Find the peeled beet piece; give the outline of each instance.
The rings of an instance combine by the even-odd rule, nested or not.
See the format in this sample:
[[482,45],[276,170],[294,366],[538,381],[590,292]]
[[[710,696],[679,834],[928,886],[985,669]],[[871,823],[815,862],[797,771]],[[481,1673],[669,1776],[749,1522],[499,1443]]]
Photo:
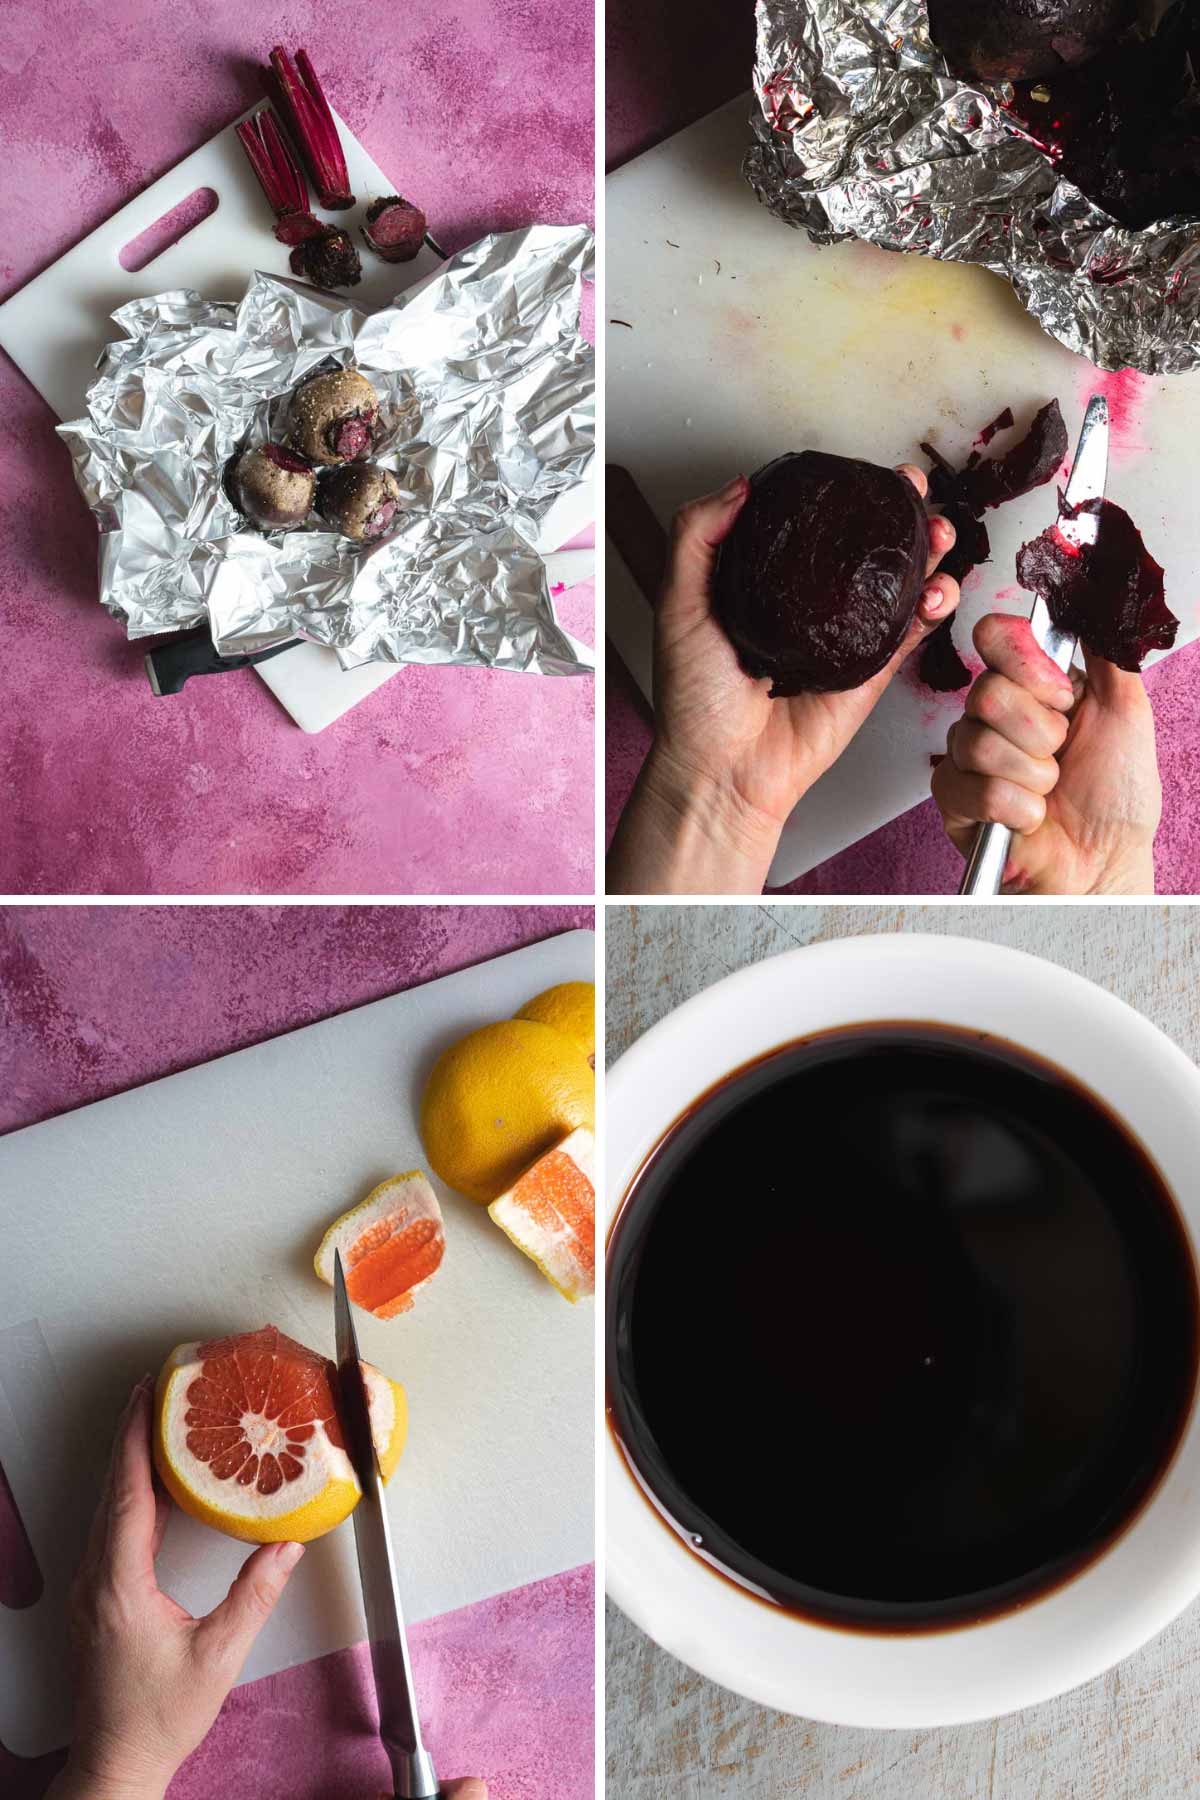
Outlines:
[[954,72],[978,80],[993,82],[1039,78],[1089,61],[1136,21],[1140,0],[929,0],[930,35]]
[[[1128,671],[1137,672],[1149,651],[1173,645],[1179,623],[1165,605],[1163,571],[1150,555],[1129,515],[1111,501],[1095,498],[1073,508],[1060,505],[1060,521],[1020,549],[1016,563],[1019,583],[1044,598],[1055,626],[1076,635],[1089,650]],[[1087,516],[1099,519],[1096,543],[1076,545],[1063,536],[1059,523]]]
[[[956,529],[956,542],[939,567],[961,584],[975,567],[990,560],[990,541],[982,517],[984,510],[1025,494],[1053,477],[1067,453],[1067,433],[1057,400],[1052,400],[1037,413],[1025,437],[1001,456],[982,459],[974,450],[963,470],[957,471],[930,443],[920,445],[931,461],[929,496]],[[921,648],[919,678],[935,692],[956,691],[969,686],[972,678],[953,641],[951,620],[946,620]],[[1013,426],[1012,410],[1007,407],[982,430],[976,443],[988,444],[997,432]]]
[[888,468],[814,451],[781,456],[751,477],[750,494],[720,552],[715,584],[715,610],[748,675],[772,678],[772,699],[810,691],[839,691],[858,687],[882,669],[899,646],[914,615],[923,588],[928,551],[928,527],[923,504],[911,482]]
[[1053,478],[1067,456],[1068,442],[1066,428],[1058,402],[1055,398],[1037,413],[1025,437],[1003,455],[986,458],[969,464],[955,479],[955,497],[977,513],[1020,497]]

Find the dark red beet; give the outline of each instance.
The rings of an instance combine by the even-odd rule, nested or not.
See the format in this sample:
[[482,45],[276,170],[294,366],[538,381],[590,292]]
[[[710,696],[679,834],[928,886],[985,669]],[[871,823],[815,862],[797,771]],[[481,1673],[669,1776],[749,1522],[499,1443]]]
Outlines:
[[1015,499],[1053,478],[1066,458],[1068,443],[1066,429],[1059,405],[1055,398],[1039,411],[1025,437],[1001,456],[983,459],[963,471],[956,479],[954,496],[977,513]]
[[945,619],[933,632],[922,647],[918,671],[920,680],[934,692],[958,691],[971,685],[972,675],[960,656],[952,634],[952,619]]
[[298,244],[292,251],[289,261],[293,273],[303,276],[318,286],[328,288],[357,285],[361,278],[361,261],[348,234],[339,228],[328,226]]
[[1060,506],[1060,521],[1092,516],[1099,520],[1096,544],[1075,545],[1064,538],[1057,523],[1019,550],[1016,571],[1021,584],[1044,598],[1056,627],[1076,635],[1089,650],[1124,669],[1137,672],[1149,651],[1172,646],[1179,624],[1165,604],[1162,569],[1149,554],[1129,515],[1111,501],[1096,498],[1074,508]]
[[303,523],[312,509],[316,482],[315,474],[306,460],[292,450],[270,443],[247,448],[232,460],[226,471],[225,490],[232,502],[247,519],[264,530],[288,529]]
[[428,222],[423,212],[401,197],[394,195],[375,200],[367,210],[364,236],[370,248],[384,260],[390,263],[406,262],[416,257],[424,240]]
[[[1200,23],[1193,0],[1176,0],[1151,38],[1126,44],[1082,70],[1065,71],[1050,83],[1016,89],[1011,111],[1032,138],[1054,159],[1061,173],[1120,222],[1136,230],[1168,216],[1200,214],[1200,86],[1196,78],[1200,48]],[[1123,279],[1122,269],[1108,279]]]
[[1014,416],[1010,407],[1005,407],[1000,414],[983,428],[976,440],[976,444],[984,447],[988,446],[999,431],[1010,429],[1014,426]]
[[899,646],[913,618],[924,583],[929,529],[922,503],[911,483],[888,468],[813,451],[779,457],[751,477],[750,494],[720,552],[715,584],[715,611],[748,674],[772,677],[772,698],[812,691],[839,691],[857,687],[881,670]]
[[283,215],[277,220],[274,231],[277,240],[289,246],[296,246],[323,235],[327,228],[309,212],[290,212]]
[[956,73],[984,81],[1022,80],[1051,75],[1067,66],[1082,64],[1099,53],[1136,20],[1139,0],[929,0],[930,35]]

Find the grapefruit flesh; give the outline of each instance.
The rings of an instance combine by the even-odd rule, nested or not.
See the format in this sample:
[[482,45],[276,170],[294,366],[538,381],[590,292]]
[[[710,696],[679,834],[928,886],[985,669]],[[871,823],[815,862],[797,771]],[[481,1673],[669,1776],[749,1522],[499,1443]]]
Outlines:
[[[270,1325],[260,1330],[178,1347],[163,1366],[156,1395],[154,1458],[164,1486],[185,1512],[230,1536],[249,1542],[310,1541],[342,1522],[360,1498],[361,1490],[349,1458],[337,1408],[335,1365]],[[373,1435],[385,1480],[398,1463],[408,1423],[404,1389],[363,1363]]]
[[579,1128],[535,1161],[510,1188],[489,1206],[489,1216],[536,1265],[560,1292],[571,1302],[594,1292],[595,1248],[594,1138],[590,1131]]
[[375,1188],[366,1200],[337,1219],[324,1237],[313,1262],[319,1278],[333,1285],[335,1249],[341,1252],[349,1299],[364,1309],[385,1320],[411,1309],[415,1295],[428,1284],[441,1264],[446,1244],[440,1207],[427,1179],[418,1171],[394,1177]]

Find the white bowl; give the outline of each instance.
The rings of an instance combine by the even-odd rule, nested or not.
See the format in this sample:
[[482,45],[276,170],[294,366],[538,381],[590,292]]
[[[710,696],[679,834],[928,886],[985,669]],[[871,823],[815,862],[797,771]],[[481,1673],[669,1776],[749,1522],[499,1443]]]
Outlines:
[[[1200,1593],[1200,1421],[1195,1400],[1173,1462],[1149,1501],[1106,1553],[1058,1589],[1005,1616],[950,1630],[889,1637],[810,1624],[746,1596],[691,1555],[655,1515],[606,1432],[607,1586],[614,1601],[661,1646],[707,1677],[768,1707],[830,1723],[863,1727],[920,1728],[965,1723],[1039,1703],[1105,1671],[1161,1630]],[[974,940],[905,934],[847,939],[806,947],[746,968],[687,1002],[634,1043],[607,1077],[608,1223],[647,1155],[678,1116],[712,1084],[763,1052],[828,1027],[886,1019],[929,1020],[990,1031],[1047,1058],[1090,1088],[1126,1122],[1156,1161],[1185,1220],[1195,1257],[1200,1239],[1200,1071],[1164,1034],[1123,1002],[1081,977],[1023,953]]]

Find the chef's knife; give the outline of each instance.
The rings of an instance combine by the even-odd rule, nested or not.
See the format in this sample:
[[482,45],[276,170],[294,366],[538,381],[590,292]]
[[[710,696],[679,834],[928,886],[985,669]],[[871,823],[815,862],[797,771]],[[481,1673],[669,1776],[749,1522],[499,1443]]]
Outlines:
[[[1104,496],[1107,474],[1109,437],[1108,399],[1098,393],[1089,400],[1064,500],[1067,509]],[[959,891],[960,895],[999,895],[1012,841],[1011,829],[993,822],[979,826]],[[1071,669],[1078,638],[1055,627],[1043,598],[1039,595],[1035,600],[1029,617],[1035,641],[1064,673]],[[1060,519],[1058,528],[1063,538],[1077,546],[1096,542],[1099,521],[1092,515],[1073,520]]]
[[348,1452],[363,1493],[352,1515],[368,1637],[378,1703],[381,1738],[391,1765],[395,1800],[439,1800],[440,1792],[432,1761],[422,1741],[383,1488],[370,1428],[368,1401],[340,1253],[335,1250],[334,1289],[335,1330],[342,1417]]
[[292,639],[261,651],[224,657],[216,651],[208,625],[203,625],[154,649],[144,657],[144,666],[151,689],[156,698],[180,693],[191,676],[228,673],[264,662],[297,646],[302,640]]

